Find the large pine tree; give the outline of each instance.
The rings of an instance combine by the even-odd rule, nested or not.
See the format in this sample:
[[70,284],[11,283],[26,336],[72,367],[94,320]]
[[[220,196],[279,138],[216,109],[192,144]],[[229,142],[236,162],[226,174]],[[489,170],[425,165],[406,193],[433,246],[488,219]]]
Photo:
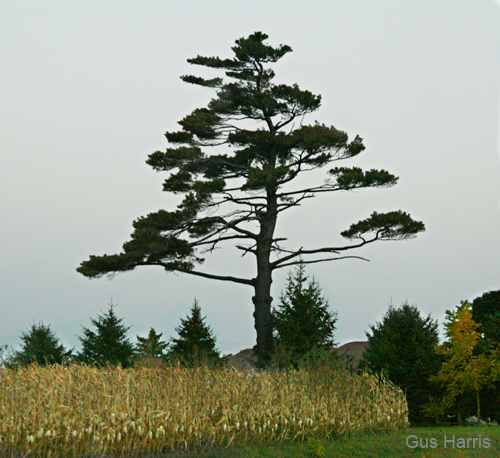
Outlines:
[[175,329],[179,336],[178,338],[171,338],[171,349],[169,354],[173,359],[177,359],[184,363],[191,365],[205,362],[212,363],[219,361],[220,357],[220,353],[216,348],[216,340],[210,327],[205,324],[205,319],[201,314],[201,309],[196,298],[193,305],[190,310],[190,315],[185,319],[181,319],[181,325]]
[[[266,43],[267,34],[256,32],[235,42],[233,58],[206,57],[198,56],[187,62],[223,72],[226,78],[217,77],[209,79],[191,75],[181,77],[183,81],[216,91],[216,95],[205,108],[198,108],[179,122],[183,130],[165,133],[170,146],[164,152],[158,151],[151,154],[146,162],[156,171],[170,173],[163,185],[164,191],[185,196],[175,211],[160,210],[135,220],[132,239],[124,244],[122,254],[92,256],[76,270],[89,278],[133,270],[138,266],[151,265],[159,266],[170,272],[175,271],[206,278],[244,284],[254,289],[253,303],[257,340],[256,351],[260,364],[266,364],[273,353],[274,345],[271,312],[271,288],[273,271],[296,264],[301,256],[306,263],[330,261],[352,257],[343,255],[345,251],[358,248],[378,240],[400,240],[411,239],[424,229],[424,225],[400,210],[387,213],[374,213],[340,233],[345,238],[356,242],[346,245],[330,242],[325,246],[295,249],[282,245],[286,238],[275,233],[279,215],[320,193],[355,190],[359,188],[390,187],[397,183],[398,178],[384,170],[364,171],[357,167],[336,167],[329,170],[329,180],[306,187],[293,181],[304,173],[360,154],[365,148],[358,135],[350,143],[346,133],[332,126],[316,123],[309,125],[303,123],[304,117],[320,108],[321,97],[297,86],[274,83],[275,73],[270,67],[292,50],[287,44],[273,47]],[[238,250],[255,257],[257,275],[252,279],[201,271],[196,267],[204,261],[200,253],[213,251],[221,242],[236,242]]]
[[300,263],[296,268],[294,272],[290,272],[287,279],[286,289],[282,294],[277,308],[273,310],[273,314],[275,329],[275,337],[278,346],[293,356],[293,360],[298,360],[317,350],[333,349],[335,325],[337,320],[336,313],[330,311],[328,301],[323,295],[319,284],[314,278],[310,279],[306,274],[304,264]]
[[108,311],[94,319],[90,318],[92,323],[96,328],[95,332],[87,328],[83,327],[84,336],[79,338],[82,344],[82,349],[76,358],[81,362],[85,364],[103,366],[108,365],[120,365],[123,367],[131,366],[134,353],[133,345],[129,340],[127,336],[127,332],[130,328],[123,325],[123,318],[118,318],[113,309],[117,306],[111,302]]

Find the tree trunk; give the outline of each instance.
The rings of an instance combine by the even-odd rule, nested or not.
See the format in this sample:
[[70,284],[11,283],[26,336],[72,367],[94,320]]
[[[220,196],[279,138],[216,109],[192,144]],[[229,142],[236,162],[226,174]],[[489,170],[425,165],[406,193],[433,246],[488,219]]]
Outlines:
[[260,215],[260,223],[261,227],[256,247],[257,267],[257,275],[255,283],[255,295],[252,299],[254,304],[254,309],[255,327],[257,335],[257,343],[253,350],[257,356],[257,362],[259,367],[266,367],[269,363],[274,351],[273,326],[271,316],[271,305],[272,299],[271,295],[272,273],[270,262],[271,249],[272,245],[277,216],[277,202],[275,191],[268,190],[267,197],[268,202],[266,212]]
[[476,390],[477,409],[477,414],[478,424],[480,424],[480,403],[479,390]]
[[274,351],[273,330],[271,316],[271,305],[272,299],[270,291],[272,281],[270,271],[266,272],[258,272],[255,288],[255,295],[252,299],[254,304],[254,309],[255,327],[257,335],[257,344],[254,348],[257,358],[258,366],[263,367],[267,366]]

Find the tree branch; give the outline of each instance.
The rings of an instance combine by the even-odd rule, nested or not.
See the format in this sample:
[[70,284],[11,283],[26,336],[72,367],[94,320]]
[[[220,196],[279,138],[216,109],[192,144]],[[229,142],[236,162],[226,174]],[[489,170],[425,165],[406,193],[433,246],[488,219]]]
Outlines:
[[283,264],[273,268],[273,269],[277,269],[285,267],[290,266],[301,264],[310,264],[328,261],[332,261],[344,259],[360,259],[369,262],[371,261],[367,259],[362,257],[356,256],[342,256],[344,257],[332,258],[327,258],[316,260],[306,261],[300,260],[288,263]]
[[223,281],[227,281],[254,286],[256,280],[252,279],[246,279],[237,277],[229,276],[222,276],[195,271],[191,270],[187,270],[177,269],[177,271],[189,274],[206,278],[218,280]]
[[[327,253],[336,253],[339,251],[343,251],[360,247],[368,243],[372,242],[376,240],[375,238],[367,241],[363,240],[360,244],[343,247],[326,247],[318,249],[310,250],[304,250],[301,248],[297,251],[293,252],[289,255],[283,257],[271,263],[271,268],[274,269],[280,267],[285,262],[296,257],[301,256],[306,254]],[[332,258],[335,259],[341,259],[339,258]],[[281,251],[287,251],[282,249]]]

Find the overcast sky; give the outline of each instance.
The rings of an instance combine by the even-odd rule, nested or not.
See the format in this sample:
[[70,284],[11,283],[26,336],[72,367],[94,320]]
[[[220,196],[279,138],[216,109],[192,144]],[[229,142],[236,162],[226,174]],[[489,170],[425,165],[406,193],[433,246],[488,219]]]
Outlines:
[[[199,72],[185,60],[196,55],[231,57],[234,41],[255,31],[268,33],[270,45],[288,44],[294,49],[275,66],[277,82],[293,84],[322,95],[322,108],[305,119],[306,123],[322,122],[363,138],[367,150],[341,165],[385,169],[399,177],[399,183],[391,189],[370,189],[322,195],[283,215],[277,226],[277,237],[287,237],[289,248],[314,247],[347,243],[339,233],[372,213],[401,209],[426,224],[426,231],[410,242],[379,242],[349,253],[372,261],[346,260],[308,266],[338,316],[336,342],[366,340],[365,331],[386,313],[389,301],[398,306],[406,299],[442,323],[445,311],[488,291],[500,289],[500,157],[499,153],[500,7],[494,0],[326,0],[309,2],[279,1],[71,1],[0,1],[0,341],[18,348],[20,334],[34,322],[49,324],[65,346],[81,349],[76,335],[112,301],[130,329],[130,337],[145,336],[151,325],[168,340],[197,297],[224,355],[255,345],[251,287],[181,275],[167,274],[159,268],[145,267],[112,279],[88,280],[74,270],[92,254],[116,254],[132,232],[132,220],[162,208],[173,211],[180,200],[161,191],[163,177],[144,163],[150,153],[168,147],[163,133],[179,129],[176,122],[211,99],[212,92],[182,82],[178,77]],[[254,261],[229,245],[206,259],[203,271],[254,277]],[[281,270],[274,276],[273,295],[277,304],[287,272]],[[326,170],[308,178],[310,184],[324,182]]]

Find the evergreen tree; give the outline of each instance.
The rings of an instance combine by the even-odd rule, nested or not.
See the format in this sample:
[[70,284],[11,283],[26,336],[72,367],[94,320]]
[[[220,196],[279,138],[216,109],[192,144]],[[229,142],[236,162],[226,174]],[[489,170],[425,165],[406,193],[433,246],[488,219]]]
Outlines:
[[[322,262],[359,256],[344,256],[344,252],[380,240],[408,240],[425,230],[424,225],[400,210],[384,213],[373,212],[369,217],[350,226],[341,236],[354,242],[346,245],[330,243],[318,248],[292,250],[282,245],[283,237],[275,234],[279,215],[317,194],[368,188],[391,187],[397,183],[398,178],[384,170],[364,171],[357,167],[336,167],[329,170],[330,179],[304,188],[295,179],[304,173],[360,154],[365,148],[359,136],[350,142],[346,133],[333,127],[317,123],[308,126],[302,122],[305,115],[315,112],[320,107],[321,97],[295,85],[275,84],[275,73],[270,67],[292,50],[287,44],[273,47],[266,43],[268,36],[260,31],[235,41],[233,58],[206,57],[200,56],[187,60],[192,64],[223,72],[227,80],[220,77],[209,79],[190,75],[181,77],[182,81],[216,91],[216,95],[205,108],[198,108],[179,122],[183,130],[164,134],[171,145],[165,152],[157,151],[149,156],[147,163],[156,171],[170,173],[163,185],[164,191],[185,196],[175,211],[160,210],[133,221],[134,231],[120,254],[97,256],[92,255],[76,269],[83,275],[93,278],[134,270],[137,266],[154,265],[171,272],[180,272],[201,277],[247,285],[254,289],[253,303],[257,343],[255,348],[260,365],[266,365],[274,350],[273,327],[271,313],[271,288],[273,271],[297,264],[300,257],[307,258],[304,263]],[[236,248],[255,257],[257,275],[252,279],[201,271],[195,268],[205,260],[199,255],[227,242],[238,242]],[[229,155],[227,149],[216,151],[204,150],[222,145],[235,148]]]
[[[478,330],[482,333],[483,337],[476,347],[475,352],[476,354],[489,352],[494,348],[500,349],[500,290],[486,292],[481,296],[474,299],[472,303],[472,315],[475,322],[479,324]],[[482,390],[481,395],[483,407],[484,417],[494,418],[498,422],[500,422],[500,381],[496,381],[493,385]]]
[[337,320],[335,312],[330,312],[328,300],[322,296],[319,284],[313,277],[311,281],[306,274],[304,264],[300,263],[296,268],[295,273],[289,272],[286,288],[280,298],[280,304],[273,312],[273,318],[275,329],[275,337],[278,348],[291,356],[294,361],[300,360],[307,355],[319,350],[331,350],[334,345],[334,338],[335,324]]
[[440,367],[441,359],[435,352],[435,348],[439,341],[437,321],[433,320],[430,315],[426,318],[422,317],[416,305],[410,305],[406,302],[399,307],[390,306],[382,321],[370,327],[372,333],[367,332],[368,344],[364,354],[365,364],[372,370],[376,372],[384,372],[393,383],[397,385],[406,393],[409,409],[409,419],[411,423],[421,423],[425,421],[423,407],[428,401],[434,390],[429,380],[430,376],[437,374]]
[[137,336],[138,341],[135,348],[136,357],[140,360],[145,360],[146,362],[150,362],[156,360],[165,358],[168,348],[169,344],[160,340],[163,333],[157,334],[153,327],[151,328],[147,338]]
[[0,367],[4,365],[8,358],[9,358],[7,354],[8,350],[8,345],[4,344],[0,344]]
[[84,337],[78,337],[82,344],[82,350],[78,355],[78,360],[86,364],[95,364],[99,366],[120,364],[123,367],[131,366],[134,353],[133,344],[127,339],[127,331],[131,328],[123,326],[123,319],[117,317],[114,311],[115,306],[111,301],[108,311],[95,319],[90,318],[92,323],[96,328],[95,332],[87,328],[83,327]]
[[179,336],[177,339],[171,338],[172,345],[169,356],[189,365],[197,364],[205,362],[212,363],[219,361],[220,356],[219,352],[216,348],[216,339],[213,335],[213,333],[209,326],[205,324],[205,317],[201,317],[201,309],[196,298],[190,311],[190,315],[185,319],[181,319],[181,325],[175,329]]
[[7,362],[7,366],[20,365],[28,365],[32,363],[36,363],[40,365],[61,364],[69,362],[71,356],[72,350],[66,350],[49,326],[46,326],[42,323],[37,324],[33,323],[28,331],[22,333],[21,340],[22,340],[21,351],[17,351]]
[[479,324],[479,330],[484,336],[485,343],[491,345],[500,347],[500,290],[496,291],[490,291],[473,300],[472,305],[472,316],[475,322]]

